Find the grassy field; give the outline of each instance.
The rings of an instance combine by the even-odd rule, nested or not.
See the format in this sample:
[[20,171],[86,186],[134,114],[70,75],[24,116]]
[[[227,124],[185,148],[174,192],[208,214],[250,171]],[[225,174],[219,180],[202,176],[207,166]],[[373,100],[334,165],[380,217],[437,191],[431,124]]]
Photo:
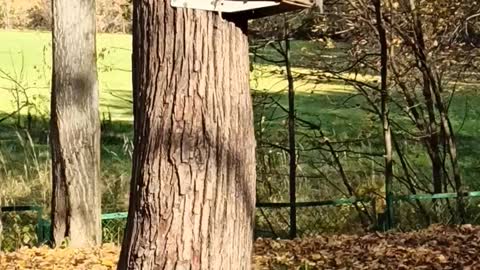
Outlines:
[[[51,34],[38,32],[3,32],[0,35],[2,41],[0,45],[0,69],[3,73],[0,77],[0,112],[8,113],[16,110],[16,91],[25,90],[31,98],[36,96],[41,110],[48,112],[51,72]],[[114,120],[128,121],[132,119],[130,104],[124,100],[129,99],[131,95],[130,69],[131,65],[131,37],[126,35],[102,34],[98,36],[97,46],[98,52],[98,70],[101,92],[101,112],[106,113],[110,112]]]
[[[19,119],[22,127],[31,126],[29,132],[15,126],[16,116],[0,123],[0,178],[2,186],[0,197],[7,204],[34,204],[49,205],[49,180],[48,122],[51,67],[51,33],[29,32],[12,32],[0,31],[0,112],[0,119],[14,112],[28,100],[36,106],[21,110]],[[132,122],[130,68],[131,36],[127,35],[99,34],[97,38],[98,62],[102,119],[102,177],[104,185],[103,207],[105,212],[125,210],[130,170]],[[380,127],[372,115],[361,109],[365,102],[361,97],[354,96],[355,92],[351,86],[334,79],[317,77],[308,67],[310,62],[333,61],[346,56],[343,46],[330,49],[322,48],[314,43],[294,42],[292,56],[295,75],[301,75],[301,79],[296,80],[296,110],[299,117],[320,124],[325,135],[333,140],[356,139],[366,139],[357,149],[382,153]],[[452,101],[450,115],[457,133],[460,161],[463,175],[471,190],[480,190],[480,159],[480,147],[477,142],[480,126],[477,120],[480,116],[480,98],[475,90],[476,85],[470,85],[469,91],[460,91]],[[251,75],[251,85],[256,102],[266,95],[284,106],[287,105],[285,90],[287,84],[281,67],[258,61]],[[256,106],[257,140],[262,140],[261,136],[280,145],[285,143],[286,134],[285,113],[277,108]],[[346,174],[357,183],[367,182],[373,179],[381,179],[381,171],[375,162],[345,155],[341,157],[345,162]],[[287,198],[285,191],[288,187],[285,175],[277,174],[274,178],[259,170],[259,195],[261,200],[283,201]],[[332,199],[341,195],[316,178],[308,179],[299,180],[298,201]],[[304,175],[318,173],[312,170],[312,164],[319,159],[319,153],[305,150],[309,145],[302,145],[305,136],[314,133],[304,128],[299,128],[299,148],[303,151],[299,158],[299,173]],[[259,155],[276,156],[277,171],[286,173],[287,157],[282,151],[259,149]],[[408,149],[415,165],[428,171],[428,161],[419,146],[411,145]],[[330,181],[338,181],[338,173],[326,164],[318,166]],[[271,180],[275,180],[274,194],[265,191]],[[34,120],[29,121],[26,116],[29,111]],[[264,123],[261,119],[267,114],[270,118]],[[372,80],[372,76],[364,76],[363,80]],[[264,165],[259,157],[259,168]]]
[[[39,108],[48,113],[51,71],[51,34],[39,32],[14,32],[0,31],[0,80],[0,113],[9,113],[16,110],[17,93],[24,90],[30,98],[36,97]],[[116,34],[98,34],[97,39],[98,65],[100,88],[100,100],[102,114],[111,114],[111,119],[115,121],[132,121],[131,104],[126,100],[131,100],[131,80],[130,76],[131,62],[131,36]],[[280,68],[269,66],[265,66],[252,73],[252,88],[272,92],[285,90],[287,83],[279,72]],[[299,82],[296,91],[317,91],[339,93],[352,91],[350,87],[342,85],[314,82],[307,80]],[[299,54],[297,60],[300,64],[308,55]],[[305,69],[298,68],[297,72],[309,72]],[[20,94],[21,101],[25,101],[24,97]],[[298,47],[299,52],[301,48],[301,43]]]

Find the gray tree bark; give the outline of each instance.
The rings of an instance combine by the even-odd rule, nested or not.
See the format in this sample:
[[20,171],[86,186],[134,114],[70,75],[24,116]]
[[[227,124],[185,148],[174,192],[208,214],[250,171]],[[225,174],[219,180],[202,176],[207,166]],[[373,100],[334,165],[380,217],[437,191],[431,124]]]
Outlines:
[[133,42],[133,69],[135,146],[128,223],[118,269],[251,269],[251,263],[255,202],[255,147],[252,106],[249,88],[249,71],[248,42],[246,32],[247,22],[245,18],[226,20],[211,12],[171,8],[169,0],[135,0],[134,5]]
[[52,229],[54,244],[59,246],[68,236],[70,245],[74,247],[86,247],[101,244],[101,196],[99,179],[100,175],[100,139],[99,100],[96,63],[95,0],[52,0],[53,24],[53,69],[51,107],[51,141],[53,186],[52,209]]

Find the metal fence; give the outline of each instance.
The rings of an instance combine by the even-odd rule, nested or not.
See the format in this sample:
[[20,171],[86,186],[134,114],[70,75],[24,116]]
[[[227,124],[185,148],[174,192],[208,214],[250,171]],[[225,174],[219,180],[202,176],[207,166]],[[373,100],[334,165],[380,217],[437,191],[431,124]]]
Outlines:
[[[372,207],[372,200],[368,198],[359,199],[355,198],[343,198],[343,199],[314,202],[296,202],[296,231],[300,237],[322,234],[339,233],[357,233],[365,230],[365,224],[360,212],[367,207]],[[401,230],[410,230],[422,228],[434,223],[453,224],[458,221],[454,218],[457,214],[455,203],[458,193],[444,193],[442,194],[425,194],[396,196],[392,199],[394,208],[394,228]],[[42,208],[37,206],[16,207],[3,207],[1,217],[3,224],[3,234],[2,249],[9,251],[25,246],[35,246],[50,243],[50,222],[44,217]],[[286,238],[291,235],[290,216],[290,203],[257,203],[255,237]],[[122,240],[127,216],[126,212],[119,213],[102,214],[102,230],[104,243],[120,244]],[[467,223],[476,224],[480,223],[480,192],[471,192],[463,194],[466,204]],[[371,229],[382,230],[392,229],[385,223],[385,219],[381,214],[375,217],[375,224],[371,224]]]
[[43,212],[41,207],[33,206],[16,206],[12,207],[2,207],[1,218],[3,227],[2,236],[2,249],[8,251],[17,249],[23,246],[30,246],[43,244],[48,235],[48,231],[44,230],[49,228],[48,222],[43,217]]
[[[0,216],[3,225],[2,240],[2,250],[8,251],[12,251],[24,246],[29,247],[51,244],[51,226],[50,221],[46,219],[42,208],[37,206],[15,206],[13,207],[2,207]],[[126,225],[127,212],[123,213],[111,213],[102,215],[102,235],[104,243],[111,243],[120,244],[123,238],[124,229]]]

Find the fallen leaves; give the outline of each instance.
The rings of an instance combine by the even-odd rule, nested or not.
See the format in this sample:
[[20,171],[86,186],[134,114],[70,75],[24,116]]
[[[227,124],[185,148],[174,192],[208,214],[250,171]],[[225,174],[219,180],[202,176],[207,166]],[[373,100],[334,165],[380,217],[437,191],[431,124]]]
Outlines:
[[23,248],[15,252],[4,254],[0,254],[0,270],[14,269],[23,270],[23,269],[48,270],[52,269],[59,270],[69,270],[73,269],[84,270],[105,270],[114,269],[118,261],[119,247],[107,244],[101,248],[89,249],[75,249],[71,248],[51,249],[47,247],[33,248],[31,249]]
[[353,235],[325,236],[319,236],[315,238],[279,241],[275,241],[267,239],[260,239],[256,241],[254,262],[256,269],[480,269],[480,228],[469,225],[458,227],[434,226],[426,230],[408,233],[394,233],[384,234],[376,233],[360,236]]
[[[465,225],[460,227],[453,227],[435,226],[423,231],[407,233],[393,233],[385,234],[375,233],[364,235],[337,235],[291,240],[258,239],[255,243],[255,254],[253,260],[254,269],[260,270],[265,269],[473,269],[480,269],[480,227]],[[0,254],[0,270],[7,269],[36,269],[40,270],[53,269],[90,269],[94,270],[109,269],[115,269],[120,248],[113,245],[105,245],[101,248],[93,249],[59,249],[53,250],[45,247],[29,249],[24,248],[12,253]]]

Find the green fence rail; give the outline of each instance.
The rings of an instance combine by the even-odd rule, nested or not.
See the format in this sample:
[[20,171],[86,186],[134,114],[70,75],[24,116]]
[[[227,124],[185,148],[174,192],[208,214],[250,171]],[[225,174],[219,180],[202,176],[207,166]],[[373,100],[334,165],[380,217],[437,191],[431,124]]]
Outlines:
[[[356,206],[369,204],[373,198],[355,198],[346,198],[313,202],[296,202],[296,208],[306,217],[299,217],[298,225],[304,228],[296,228],[305,234],[316,234],[324,232],[320,230],[310,229],[310,223],[314,223],[319,220],[330,219],[333,223],[342,213],[335,207]],[[255,232],[259,236],[284,237],[288,235],[290,229],[289,220],[289,213],[290,203],[269,203],[259,202],[257,205],[257,219],[262,219],[258,223],[264,224]],[[27,216],[24,221],[18,219],[20,223],[33,229],[35,233],[35,245],[50,244],[50,224],[49,220],[45,218],[43,209],[38,206],[12,206],[1,208],[3,219],[7,226],[14,223],[4,219],[10,219],[15,218],[22,214]],[[119,244],[122,240],[128,214],[125,212],[109,213],[102,215],[102,229],[104,242],[113,242]],[[465,198],[480,198],[480,191],[460,193],[453,193],[431,194],[421,194],[401,195],[395,196],[391,199],[398,204],[402,202],[407,202],[411,204],[422,201],[434,201],[456,199],[459,195]],[[379,218],[376,228],[382,230],[388,230],[392,228],[385,221],[385,219]],[[341,218],[347,219],[354,212],[346,210]],[[274,225],[268,219],[276,214],[278,222]],[[21,228],[15,233],[16,237],[24,231],[28,231]],[[22,241],[12,240],[11,243]]]
[[[457,193],[442,193],[438,194],[420,194],[402,195],[394,197],[394,201],[405,201],[424,200],[447,199],[452,199],[457,198],[459,194]],[[460,194],[461,196],[466,198],[471,197],[480,197],[480,191],[475,191],[471,192],[467,192]]]
[[[27,234],[30,227],[34,227],[35,239],[29,238],[30,242],[34,242],[36,246],[47,244],[50,244],[51,240],[51,222],[44,217],[43,207],[38,206],[9,206],[5,207],[1,207],[1,212],[2,216],[8,215],[5,221],[7,222],[4,233],[11,238],[19,238],[18,233],[13,233],[12,231],[8,231],[8,227],[13,227],[12,225],[16,226],[18,232]],[[123,232],[125,225],[125,223],[128,213],[124,212],[118,213],[110,213],[102,215],[102,227],[103,237],[106,242],[111,242],[120,243],[123,236]],[[26,244],[20,239],[12,239],[11,243]],[[30,213],[32,213],[35,218],[35,224],[31,224],[32,220]],[[18,217],[22,214],[27,217],[20,218]]]

